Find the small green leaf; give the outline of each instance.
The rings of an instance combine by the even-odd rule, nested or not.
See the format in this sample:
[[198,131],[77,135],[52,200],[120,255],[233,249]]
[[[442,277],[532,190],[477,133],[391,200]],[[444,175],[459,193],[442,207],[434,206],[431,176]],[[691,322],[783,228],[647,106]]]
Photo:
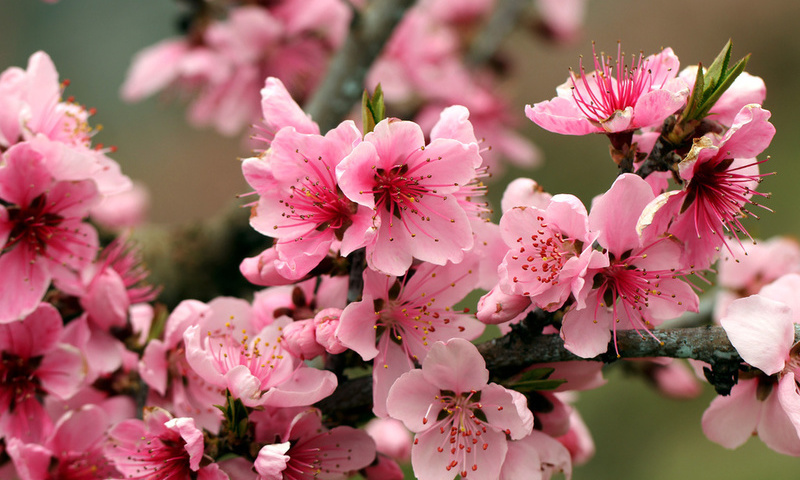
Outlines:
[[362,96],[362,115],[363,131],[365,135],[374,130],[375,125],[385,118],[385,106],[383,92],[379,83],[372,95],[365,89]]
[[534,380],[515,383],[509,387],[519,392],[524,393],[534,391],[553,390],[557,388],[568,381],[565,379],[543,379],[541,380]]
[[525,372],[520,376],[519,381],[522,382],[530,381],[547,379],[555,370],[554,368],[536,368]]

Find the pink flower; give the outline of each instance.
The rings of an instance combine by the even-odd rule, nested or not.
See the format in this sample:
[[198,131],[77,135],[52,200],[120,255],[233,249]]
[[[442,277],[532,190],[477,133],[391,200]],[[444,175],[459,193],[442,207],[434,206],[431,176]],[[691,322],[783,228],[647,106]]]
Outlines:
[[320,477],[329,480],[345,480],[355,471],[362,469],[372,463],[375,457],[375,444],[366,432],[351,427],[341,426],[327,431],[322,425],[320,411],[313,409],[298,414],[292,422],[286,435],[281,438],[284,442],[261,447],[255,462],[255,470],[258,474],[258,480],[295,480]]
[[449,261],[456,263],[463,259],[464,252],[473,246],[472,230],[466,212],[454,194],[475,177],[475,168],[482,163],[476,143],[465,144],[453,139],[437,138],[426,146],[421,128],[416,124],[395,119],[385,119],[377,124],[373,132],[369,133],[336,168],[339,186],[346,196],[355,202],[373,210],[373,226],[375,234],[367,245],[367,262],[370,268],[390,275],[401,276],[410,266],[413,258],[441,265]]
[[591,247],[597,235],[590,234],[587,212],[580,200],[570,195],[555,195],[544,209],[533,207],[515,207],[505,212],[500,222],[502,237],[509,250],[498,268],[500,279],[499,287],[505,294],[529,296],[537,307],[550,311],[560,308],[571,294],[575,297],[579,307],[583,305],[581,294],[586,281],[587,269],[596,269],[609,265],[607,256]]
[[[277,254],[276,271],[287,279],[297,280],[309,273],[331,250],[338,251],[344,256],[368,243],[372,231],[372,212],[368,207],[358,205],[343,195],[337,184],[336,168],[361,140],[361,134],[350,120],[324,135],[298,133],[291,126],[278,131],[265,156],[245,160],[242,170],[267,169],[272,179],[251,183],[260,197],[252,212],[250,223],[259,232],[277,239],[274,249]],[[255,162],[266,164],[258,167],[250,165]]]
[[519,393],[488,382],[489,373],[477,348],[466,340],[456,338],[444,343],[437,341],[422,364],[422,368],[403,374],[391,388],[387,402],[387,409],[391,417],[401,420],[411,431],[416,433],[412,450],[412,465],[419,480],[452,478],[457,474],[467,478],[498,479],[508,448],[507,435],[515,441],[529,435],[533,427],[533,417],[527,407],[525,397]]
[[15,465],[22,480],[45,480],[51,478],[67,480],[90,480],[104,478],[121,478],[121,474],[106,458],[103,449],[106,439],[106,431],[109,426],[109,417],[103,409],[94,405],[86,405],[76,410],[70,410],[59,418],[51,435],[41,443],[26,443],[17,438],[12,438],[7,441],[8,453]]
[[705,268],[713,262],[718,248],[724,245],[731,251],[725,233],[732,233],[737,243],[739,232],[749,235],[739,219],[751,214],[747,209],[748,204],[756,204],[750,199],[753,195],[768,196],[754,191],[764,174],[759,174],[758,166],[761,162],[754,158],[768,146],[776,130],[768,121],[771,114],[757,105],[746,105],[737,115],[731,127],[721,139],[715,139],[712,133],[696,141],[688,155],[679,164],[680,177],[685,181],[683,190],[666,192],[655,199],[648,209],[647,220],[640,229],[651,228],[660,232],[667,230],[683,242],[685,247],[685,264],[697,268]]
[[549,101],[526,106],[525,112],[529,119],[544,129],[560,134],[579,135],[594,133],[617,134],[660,124],[667,117],[683,106],[689,93],[685,83],[676,77],[680,63],[670,48],[645,58],[640,54],[637,60],[634,56],[631,68],[627,67],[619,44],[616,62],[601,53],[599,59],[593,47],[593,54],[595,70],[587,75],[581,62],[579,75],[572,73],[569,80],[557,88],[558,96]]
[[[183,417],[175,418],[163,409],[151,407],[144,410],[144,420],[133,419],[122,421],[109,430],[110,443],[106,449],[106,454],[125,478],[134,479],[169,478],[189,478],[197,472],[211,469],[210,473],[216,470],[210,466],[200,466],[204,451],[204,439],[202,431],[196,427],[193,419]],[[218,480],[227,479],[223,474],[218,472],[210,477]]]
[[567,480],[571,479],[572,465],[570,454],[566,447],[548,435],[534,429],[529,435],[519,440],[508,442],[508,451],[498,480],[514,480],[522,478],[534,480],[549,480],[554,473],[562,472]]
[[76,393],[83,384],[85,376],[84,359],[76,347],[62,342],[63,322],[57,310],[51,304],[41,303],[33,312],[20,321],[0,325],[0,351],[3,357],[0,363],[0,438],[18,437],[25,442],[40,442],[50,433],[53,424],[37,398],[45,394],[65,399]]
[[336,387],[336,376],[330,372],[307,367],[282,346],[281,330],[290,320],[285,317],[260,330],[255,330],[251,321],[251,306],[242,300],[222,297],[210,302],[211,312],[200,324],[189,327],[183,334],[188,363],[197,374],[211,385],[223,389],[228,389],[233,397],[241,400],[246,406],[300,406],[312,404],[331,394]]
[[689,272],[680,269],[681,245],[672,238],[639,237],[636,226],[642,211],[653,198],[652,190],[644,180],[633,174],[623,174],[617,178],[610,190],[595,200],[589,218],[590,229],[597,234],[597,243],[608,252],[609,265],[598,269],[589,269],[585,277],[594,279],[592,283],[586,282],[579,298],[585,298],[585,306],[577,303],[565,313],[561,331],[567,349],[584,358],[590,358],[605,352],[610,341],[619,327],[646,331],[668,319],[675,318],[686,311],[697,311],[699,300],[690,285],[681,279]]
[[380,417],[386,416],[386,399],[389,389],[396,379],[413,368],[413,362],[424,360],[432,344],[438,340],[445,341],[455,337],[470,339],[478,338],[484,327],[469,315],[456,311],[452,307],[474,289],[477,278],[475,262],[466,260],[459,264],[449,264],[442,267],[423,263],[411,276],[400,279],[384,275],[368,269],[364,273],[364,291],[361,301],[349,304],[342,313],[336,335],[343,345],[356,351],[365,360],[374,359],[373,378],[373,411]]
[[410,433],[403,425],[400,421],[390,418],[376,418],[369,421],[364,428],[367,433],[372,437],[376,444],[377,451],[386,455],[397,461],[406,462],[410,459],[411,453],[412,437]]
[[6,203],[0,206],[0,244],[4,245],[0,253],[0,287],[4,300],[0,304],[0,323],[13,321],[33,311],[38,306],[56,270],[66,267],[79,270],[93,261],[97,248],[97,234],[93,227],[83,221],[98,195],[94,182],[88,180],[78,181],[56,181],[46,166],[51,159],[23,142],[6,151],[3,156],[5,162],[0,168],[0,199]]
[[781,453],[800,457],[800,387],[797,380],[800,375],[800,353],[795,343],[795,325],[792,320],[793,312],[786,304],[756,295],[732,301],[721,323],[733,345],[744,361],[764,373],[749,379],[742,378],[727,397],[717,397],[703,415],[703,430],[710,439],[728,448],[736,448],[745,442],[752,434],[757,433],[767,446]]

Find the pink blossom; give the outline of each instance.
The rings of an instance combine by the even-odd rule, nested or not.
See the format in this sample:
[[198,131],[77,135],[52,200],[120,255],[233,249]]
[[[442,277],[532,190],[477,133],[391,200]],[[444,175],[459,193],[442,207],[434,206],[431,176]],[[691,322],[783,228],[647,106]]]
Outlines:
[[597,234],[597,243],[608,251],[609,266],[588,270],[586,277],[594,279],[591,285],[587,282],[578,298],[585,298],[585,306],[577,303],[565,313],[561,331],[567,349],[584,358],[590,358],[605,352],[609,342],[619,328],[648,330],[668,319],[675,318],[686,311],[697,311],[699,300],[690,285],[681,279],[689,272],[679,268],[681,253],[680,243],[669,237],[639,237],[636,226],[642,211],[653,199],[652,190],[646,182],[634,174],[623,174],[617,178],[610,190],[595,200],[589,218],[590,229]]
[[463,477],[483,479],[498,479],[508,448],[507,436],[516,441],[530,434],[533,426],[533,417],[527,407],[525,397],[519,393],[488,382],[489,374],[483,359],[475,346],[463,339],[455,338],[446,343],[436,342],[422,364],[422,369],[415,369],[402,375],[391,388],[387,402],[387,409],[390,416],[402,421],[409,430],[416,433],[412,449],[412,465],[419,480],[452,478],[458,473]]
[[293,420],[286,435],[281,438],[283,442],[261,447],[255,462],[255,470],[258,474],[258,480],[292,480],[319,476],[329,480],[344,480],[353,472],[368,466],[375,459],[375,444],[365,432],[351,427],[341,426],[327,431],[322,425],[319,411],[312,409],[298,414]]
[[316,340],[328,353],[333,354],[343,353],[348,348],[337,338],[335,333],[340,325],[340,319],[343,309],[331,307],[320,310],[314,317],[313,322],[315,326],[315,336]]
[[13,321],[33,311],[41,300],[56,270],[66,267],[79,270],[93,260],[97,250],[97,234],[93,227],[83,221],[92,205],[99,198],[93,181],[56,181],[47,168],[48,158],[25,142],[14,146],[3,154],[4,163],[0,168],[0,199],[7,203],[0,205],[0,240],[4,243],[0,254],[0,289],[5,299],[0,305],[0,323]]
[[534,429],[529,435],[519,440],[508,442],[508,451],[500,473],[499,480],[513,480],[523,478],[534,480],[549,480],[554,473],[562,472],[567,480],[571,479],[572,465],[569,451],[560,443],[550,436]]
[[364,273],[364,290],[361,301],[349,304],[342,313],[336,335],[343,345],[356,351],[365,360],[374,359],[373,378],[373,410],[377,416],[386,417],[385,403],[389,389],[396,379],[413,368],[413,362],[423,361],[431,345],[438,340],[445,341],[455,337],[474,339],[483,331],[483,326],[472,317],[453,309],[454,305],[466,296],[475,286],[477,272],[474,261],[465,261],[460,264],[449,264],[443,267],[423,263],[410,277],[396,278],[367,269]]
[[288,318],[279,319],[259,331],[254,329],[251,319],[251,306],[242,300],[220,297],[210,303],[211,312],[200,324],[189,327],[183,334],[187,361],[194,371],[209,384],[221,389],[228,389],[233,397],[241,400],[246,406],[290,406],[309,405],[331,394],[337,385],[334,373],[307,367],[284,348],[281,330],[289,322]]
[[309,360],[325,353],[325,349],[316,341],[316,328],[313,319],[306,319],[292,322],[287,324],[283,329],[284,347],[293,355],[302,360]]
[[486,324],[500,324],[508,322],[516,322],[520,321],[535,307],[532,302],[529,296],[522,295],[506,294],[497,286],[479,299],[476,315],[477,319]]
[[412,436],[400,421],[390,418],[374,418],[368,422],[364,428],[367,433],[372,437],[376,444],[377,451],[386,455],[397,461],[406,462],[410,459],[412,442]]
[[544,129],[560,134],[581,135],[592,133],[616,134],[660,124],[667,117],[683,106],[690,91],[683,81],[677,78],[679,61],[670,48],[645,58],[640,54],[638,58],[634,57],[630,69],[626,64],[619,44],[616,61],[602,53],[599,58],[592,47],[595,70],[587,75],[581,62],[578,76],[571,72],[571,77],[556,89],[558,96],[549,101],[526,106],[525,112],[529,119]]
[[395,276],[404,274],[415,258],[439,265],[463,260],[464,251],[471,248],[473,243],[472,230],[466,213],[454,194],[475,177],[475,169],[481,162],[476,143],[465,144],[453,139],[438,138],[426,146],[422,131],[417,124],[386,118],[377,124],[373,132],[369,133],[336,168],[339,186],[346,196],[357,203],[373,210],[373,228],[375,232],[367,246],[367,262],[370,268]]
[[[258,203],[253,207],[250,222],[251,226],[261,233],[275,238],[276,270],[283,277],[294,280],[302,278],[321,262],[331,251],[339,251],[344,256],[368,243],[372,232],[372,213],[370,209],[356,204],[344,196],[337,185],[336,168],[361,140],[361,134],[350,120],[324,135],[298,133],[291,127],[283,128],[278,132],[264,156],[245,160],[243,170],[265,169],[271,172],[270,181],[253,182],[259,197]],[[264,162],[265,166],[253,167],[252,162]]]
[[374,462],[360,471],[361,474],[368,480],[402,480],[406,477],[398,463],[391,458],[383,454],[378,453]]
[[62,341],[63,324],[59,312],[50,304],[41,302],[33,312],[21,320],[6,324],[0,324],[0,349],[4,358],[0,365],[0,438],[18,437],[25,442],[38,442],[46,438],[52,428],[52,423],[37,397],[46,394],[65,399],[76,393],[83,384],[85,376],[83,355],[76,348]]
[[8,453],[20,474],[21,480],[45,480],[51,478],[67,480],[83,480],[105,478],[121,478],[121,474],[105,456],[103,449],[106,439],[106,431],[110,425],[108,416],[101,408],[94,405],[87,405],[78,409],[66,412],[58,420],[52,433],[41,443],[26,443],[17,438],[12,438],[7,441]]
[[546,209],[550,203],[553,196],[545,191],[535,180],[521,177],[513,180],[505,187],[501,201],[501,209],[503,213],[508,212],[511,208],[520,206],[527,207],[536,207],[540,209]]
[[550,311],[560,308],[572,294],[580,307],[584,304],[581,292],[585,292],[584,286],[588,269],[598,269],[608,265],[608,257],[591,247],[596,237],[590,234],[587,211],[579,199],[570,195],[555,195],[545,209],[534,207],[515,207],[505,212],[500,222],[502,236],[508,250],[503,261],[498,268],[500,278],[499,287],[505,294],[529,296],[534,304],[540,308]]
[[[126,479],[147,479],[157,475],[161,478],[188,478],[196,472],[213,468],[200,465],[204,451],[204,440],[202,431],[197,428],[193,419],[184,417],[173,418],[171,414],[161,408],[145,408],[143,420],[132,419],[121,422],[112,427],[108,433],[111,441],[104,452]],[[218,473],[210,478],[227,479],[227,476]]]
[[771,114],[757,105],[746,105],[737,115],[732,126],[720,140],[709,134],[696,141],[688,155],[679,164],[680,177],[685,181],[683,190],[667,192],[656,198],[648,208],[646,219],[640,229],[651,228],[661,232],[668,230],[685,244],[685,264],[697,268],[704,268],[712,263],[719,247],[724,246],[730,250],[726,233],[732,234],[738,244],[740,232],[749,235],[739,219],[750,214],[746,206],[756,203],[751,199],[753,195],[768,196],[754,191],[764,174],[759,174],[759,161],[754,158],[768,146],[776,130],[768,121]]
[[535,4],[540,16],[544,28],[556,41],[568,42],[575,40],[579,33],[585,18],[587,0],[537,0]]
[[745,362],[764,373],[751,379],[740,381],[731,392],[730,396],[716,398],[703,416],[703,430],[710,439],[728,448],[735,448],[743,444],[754,432],[772,449],[784,454],[800,456],[800,388],[796,380],[800,372],[800,353],[795,342],[795,325],[792,319],[792,309],[784,303],[756,295],[733,301],[728,308],[727,315],[720,321],[732,344]]

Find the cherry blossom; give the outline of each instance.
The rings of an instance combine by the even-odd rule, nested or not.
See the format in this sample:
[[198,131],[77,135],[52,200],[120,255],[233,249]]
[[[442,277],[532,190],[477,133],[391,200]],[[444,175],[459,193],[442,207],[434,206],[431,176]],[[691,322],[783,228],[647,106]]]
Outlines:
[[755,295],[733,301],[728,307],[726,316],[720,320],[733,345],[744,361],[764,373],[753,378],[741,378],[728,397],[717,397],[703,415],[703,430],[710,439],[728,448],[735,448],[743,444],[754,432],[772,449],[788,455],[800,456],[800,396],[797,378],[800,373],[800,354],[795,343],[795,326],[792,308],[783,303],[759,295]]
[[591,133],[617,134],[660,124],[667,117],[683,106],[690,92],[684,82],[677,77],[679,61],[670,48],[645,58],[642,54],[632,59],[631,66],[627,65],[619,43],[617,59],[613,60],[602,53],[598,56],[593,47],[593,56],[595,71],[587,74],[581,61],[578,74],[572,73],[569,79],[557,88],[558,97],[526,107],[525,112],[529,119],[546,130],[561,134],[580,135]]
[[454,478],[458,473],[464,478],[497,479],[508,449],[507,435],[515,441],[531,433],[534,417],[527,408],[525,398],[522,394],[488,382],[488,373],[483,359],[475,346],[463,339],[455,338],[446,343],[438,342],[433,345],[421,368],[403,374],[390,389],[387,405],[388,415],[403,422],[407,428],[416,434],[412,448],[412,465],[419,480]]
[[475,168],[482,163],[475,143],[465,144],[455,139],[437,138],[426,146],[421,128],[414,123],[385,118],[353,150],[336,168],[339,186],[346,196],[358,204],[372,209],[374,235],[366,247],[368,265],[372,269],[395,276],[403,275],[414,258],[440,265],[463,260],[464,251],[473,246],[472,229],[466,213],[454,194],[475,177]]

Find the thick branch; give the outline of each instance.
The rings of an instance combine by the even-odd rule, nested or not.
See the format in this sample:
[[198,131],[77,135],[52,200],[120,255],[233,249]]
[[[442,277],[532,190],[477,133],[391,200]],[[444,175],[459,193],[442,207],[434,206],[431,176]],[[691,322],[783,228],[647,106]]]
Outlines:
[[323,132],[335,127],[351,110],[353,106],[361,97],[364,86],[364,80],[370,67],[381,51],[408,8],[413,5],[414,0],[374,0],[361,12],[356,12],[347,38],[344,44],[332,59],[325,79],[307,105],[306,110],[319,125]]

